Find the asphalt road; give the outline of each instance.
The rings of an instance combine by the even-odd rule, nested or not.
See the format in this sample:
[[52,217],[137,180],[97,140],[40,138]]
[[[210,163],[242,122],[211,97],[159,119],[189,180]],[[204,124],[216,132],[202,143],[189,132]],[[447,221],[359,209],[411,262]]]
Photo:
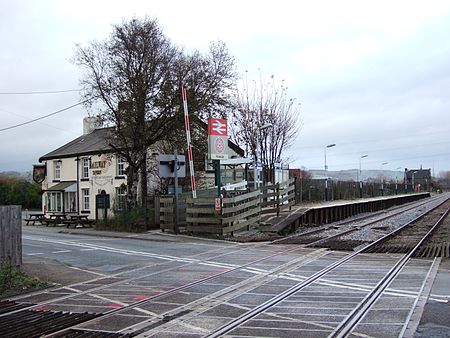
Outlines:
[[154,263],[169,261],[174,261],[188,257],[192,257],[207,252],[230,247],[239,246],[239,244],[228,242],[213,241],[191,238],[184,241],[179,241],[175,247],[167,238],[155,236],[153,240],[144,240],[77,235],[60,233],[59,228],[23,227],[23,255],[25,261],[34,258],[56,260],[64,264],[97,273],[106,274],[112,274]]

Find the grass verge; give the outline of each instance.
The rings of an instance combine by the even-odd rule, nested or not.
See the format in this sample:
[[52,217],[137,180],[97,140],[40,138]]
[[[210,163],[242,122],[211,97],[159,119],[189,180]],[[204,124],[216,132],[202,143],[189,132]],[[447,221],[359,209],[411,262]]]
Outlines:
[[51,286],[51,284],[42,281],[37,278],[30,277],[26,274],[18,267],[12,265],[8,259],[7,259],[0,263],[0,299],[44,288]]

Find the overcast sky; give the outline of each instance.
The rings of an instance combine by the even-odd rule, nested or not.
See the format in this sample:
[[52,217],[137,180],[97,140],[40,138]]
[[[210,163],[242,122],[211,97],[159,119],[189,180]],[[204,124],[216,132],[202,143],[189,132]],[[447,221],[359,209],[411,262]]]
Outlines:
[[[324,147],[329,144],[337,144],[326,151],[329,170],[358,168],[361,155],[369,155],[362,160],[362,169],[380,169],[385,161],[384,170],[394,170],[398,168],[432,168],[435,174],[450,169],[450,123],[449,119],[450,97],[450,1],[440,1],[226,1],[112,1],[72,0],[60,1],[0,1],[0,130],[58,111],[81,101],[78,91],[55,94],[9,94],[28,92],[78,89],[82,70],[70,62],[77,43],[85,46],[89,41],[107,39],[113,25],[133,16],[157,18],[165,34],[175,43],[188,49],[206,50],[212,40],[224,41],[235,58],[238,73],[259,79],[259,72],[268,80],[272,74],[279,80],[286,80],[289,95],[301,102],[302,129],[289,153],[291,167],[305,167],[309,169],[321,169],[324,165]],[[40,121],[16,128],[0,131],[0,171],[14,170],[21,171],[30,170],[39,157],[82,135],[82,118],[88,115],[82,105]]]

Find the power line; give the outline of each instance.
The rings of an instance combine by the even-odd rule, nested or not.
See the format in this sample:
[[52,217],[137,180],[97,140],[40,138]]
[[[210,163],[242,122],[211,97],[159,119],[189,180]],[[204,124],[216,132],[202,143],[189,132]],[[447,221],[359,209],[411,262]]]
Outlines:
[[88,99],[70,106],[51,113],[28,121],[11,126],[3,128],[0,129],[0,132],[12,129],[29,124],[46,118],[60,113],[75,107],[83,104],[91,100],[92,99]]
[[44,94],[54,94],[59,93],[76,92],[81,90],[79,89],[71,89],[67,90],[63,90],[47,91],[37,91],[19,92],[0,92],[0,95],[25,95]]

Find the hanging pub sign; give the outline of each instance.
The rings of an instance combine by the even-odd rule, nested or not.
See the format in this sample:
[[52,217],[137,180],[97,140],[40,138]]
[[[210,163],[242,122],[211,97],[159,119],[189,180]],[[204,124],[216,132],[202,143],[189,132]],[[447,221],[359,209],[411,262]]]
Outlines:
[[38,165],[33,165],[33,181],[39,184],[40,184],[45,180],[46,172],[46,165],[44,164],[40,164]]
[[208,118],[208,155],[209,159],[216,160],[228,159],[228,128],[226,119],[212,118]]

